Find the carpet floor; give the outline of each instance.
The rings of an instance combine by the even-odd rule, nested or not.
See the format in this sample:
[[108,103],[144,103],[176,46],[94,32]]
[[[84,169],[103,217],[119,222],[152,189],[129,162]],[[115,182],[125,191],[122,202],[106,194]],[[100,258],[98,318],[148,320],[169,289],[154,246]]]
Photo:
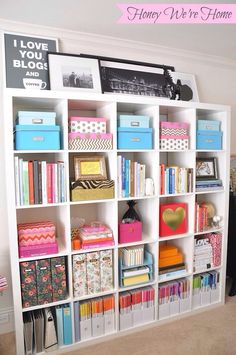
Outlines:
[[[227,297],[226,304],[213,310],[211,310],[168,323],[161,326],[156,326],[147,330],[118,338],[71,352],[65,353],[68,355],[89,355],[93,354],[100,355],[190,355],[236,355],[236,296],[231,298]],[[15,355],[14,332],[0,336],[0,355]]]

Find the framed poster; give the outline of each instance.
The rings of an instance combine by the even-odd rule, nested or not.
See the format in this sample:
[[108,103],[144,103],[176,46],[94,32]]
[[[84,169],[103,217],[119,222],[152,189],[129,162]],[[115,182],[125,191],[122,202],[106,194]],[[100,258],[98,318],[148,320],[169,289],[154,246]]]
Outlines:
[[54,38],[31,36],[16,33],[4,32],[4,39],[5,61],[5,84],[6,88],[17,88],[43,90],[49,90],[50,88],[47,54],[50,51],[58,51],[58,40]]
[[96,59],[80,57],[81,56],[59,53],[48,53],[48,58],[50,78],[50,86],[52,90],[64,90],[75,91],[88,92],[101,93],[101,88],[99,66],[99,61]]

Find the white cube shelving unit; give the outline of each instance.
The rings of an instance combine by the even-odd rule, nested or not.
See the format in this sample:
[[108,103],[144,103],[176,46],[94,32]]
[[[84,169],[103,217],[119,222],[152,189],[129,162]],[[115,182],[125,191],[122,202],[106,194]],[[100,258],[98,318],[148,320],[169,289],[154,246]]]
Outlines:
[[[226,265],[229,179],[230,133],[230,108],[226,106],[191,102],[173,101],[152,97],[96,94],[44,91],[33,91],[5,89],[4,98],[4,112],[5,148],[7,205],[13,288],[17,351],[18,355],[24,355],[23,313],[32,310],[65,303],[70,303],[72,311],[72,329],[74,329],[73,305],[75,301],[82,300],[109,294],[115,294],[115,304],[116,326],[113,334],[76,343],[73,332],[73,344],[59,348],[55,353],[57,354],[78,348],[84,343],[88,344],[137,330],[137,326],[128,331],[119,331],[119,293],[130,289],[141,288],[141,285],[124,288],[119,287],[118,266],[118,254],[120,247],[143,244],[154,254],[154,277],[153,281],[142,286],[150,284],[155,288],[155,320],[144,325],[159,324],[165,322],[158,319],[158,288],[160,283],[158,275],[158,262],[159,244],[167,240],[173,241],[184,253],[187,266],[187,276],[192,286],[193,274],[193,256],[194,236],[198,234],[194,232],[194,211],[196,198],[200,201],[206,198],[214,203],[223,220],[221,231],[223,236],[222,255],[222,262],[220,267],[216,268],[220,273],[220,295],[218,301],[211,305],[204,306],[194,309],[191,301],[189,314],[216,306],[224,303]],[[42,221],[46,219],[54,221],[57,227],[59,246],[59,254],[67,257],[68,286],[68,296],[66,300],[49,304],[22,309],[21,288],[19,265],[20,261],[43,259],[51,256],[19,259],[18,251],[17,224],[21,222]],[[94,220],[100,220],[110,225],[114,233],[115,243],[114,247],[100,248],[113,250],[114,271],[114,287],[111,291],[78,298],[73,297],[72,255],[87,251],[72,251],[71,246],[70,225],[71,217],[79,216],[86,218],[86,222]],[[63,203],[43,205],[15,206],[14,159],[15,155],[27,159],[41,159],[49,161],[64,160],[66,167],[67,200]],[[220,191],[209,191],[205,193],[199,193],[195,191],[195,184],[191,193],[160,196],[159,189],[159,164],[164,163],[194,168],[194,182],[196,156],[217,156],[219,164],[219,175],[223,182],[224,189]],[[115,195],[113,199],[107,200],[70,202],[69,179],[72,173],[72,167],[73,156],[84,153],[105,155],[110,179],[115,180]],[[61,127],[61,150],[53,151],[14,151],[13,135],[16,113],[20,110],[52,110],[57,112],[57,122]],[[68,117],[73,115],[88,116],[102,116],[108,118],[108,131],[113,134],[113,149],[109,151],[84,152],[68,150]],[[118,198],[117,183],[117,155],[122,155],[146,164],[148,177],[153,177],[155,190],[154,196],[135,198]],[[118,150],[116,137],[117,127],[117,116],[121,113],[149,115],[153,132],[153,150]],[[188,202],[188,234],[159,238],[159,204],[172,201]],[[189,150],[183,151],[164,151],[159,149],[159,122],[165,119],[171,121],[189,122],[190,126],[190,143]],[[143,219],[143,240],[140,242],[118,245],[118,222],[127,208],[126,201],[134,199],[138,202],[137,207]],[[198,118],[216,119],[220,120],[223,133],[223,150],[213,151],[196,150],[196,124]],[[184,316],[186,312],[177,314],[174,318]]]

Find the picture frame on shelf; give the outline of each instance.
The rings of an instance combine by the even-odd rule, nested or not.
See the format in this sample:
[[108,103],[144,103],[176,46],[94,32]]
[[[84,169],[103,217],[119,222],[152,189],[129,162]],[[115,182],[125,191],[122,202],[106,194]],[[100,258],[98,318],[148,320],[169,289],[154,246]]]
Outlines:
[[49,90],[50,88],[48,65],[48,52],[58,52],[59,50],[58,39],[50,37],[30,35],[22,33],[8,32],[4,32],[3,36],[4,40],[4,55],[5,59],[4,84],[6,88],[17,88],[29,90]]
[[174,90],[172,90],[173,94],[171,98],[171,99],[176,100],[188,101],[199,102],[198,90],[197,87],[195,76],[194,74],[186,73],[175,72],[171,72],[170,75],[172,79],[174,87]]
[[218,179],[218,175],[217,160],[215,157],[207,157],[205,158],[196,158],[196,179],[199,180],[211,180]]
[[75,156],[74,158],[74,162],[75,180],[105,180],[107,179],[107,175],[105,157],[103,156],[96,155],[92,156]]
[[50,82],[50,86],[51,90],[63,90],[80,92],[95,93],[101,93],[101,85],[100,78],[99,61],[94,58],[89,58],[81,57],[77,55],[73,55],[60,53],[54,53],[50,52],[48,55],[49,70]]

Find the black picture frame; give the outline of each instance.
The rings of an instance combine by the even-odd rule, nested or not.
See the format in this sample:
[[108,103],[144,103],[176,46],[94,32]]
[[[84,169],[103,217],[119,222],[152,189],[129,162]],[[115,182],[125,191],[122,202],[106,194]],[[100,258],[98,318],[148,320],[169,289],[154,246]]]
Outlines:
[[196,180],[213,180],[218,179],[218,173],[217,160],[215,157],[211,157],[201,158],[197,157],[199,158],[196,158]]
[[173,66],[135,61],[109,57],[97,56],[85,54],[80,54],[80,56],[88,58],[97,58],[100,63],[100,72],[102,93],[129,94],[147,96],[161,97],[171,99],[176,97],[175,90],[176,86],[170,73],[176,71]]

